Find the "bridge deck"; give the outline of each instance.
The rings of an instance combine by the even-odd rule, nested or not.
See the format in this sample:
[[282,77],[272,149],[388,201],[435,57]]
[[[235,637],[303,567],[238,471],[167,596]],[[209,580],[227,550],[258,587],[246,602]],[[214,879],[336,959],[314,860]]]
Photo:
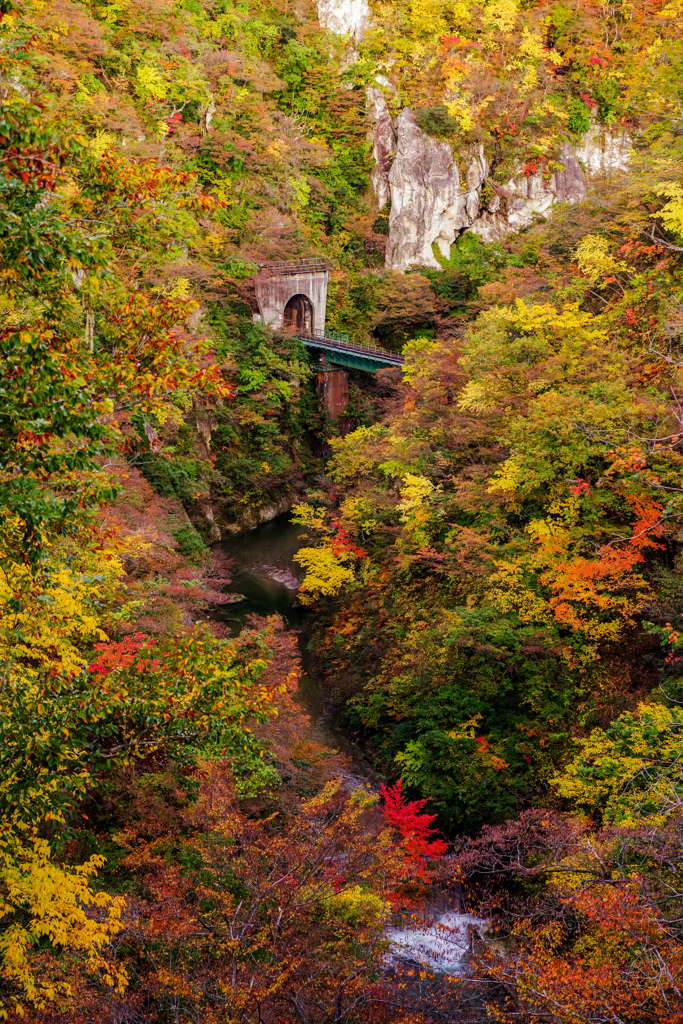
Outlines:
[[306,347],[318,349],[330,354],[331,361],[342,365],[356,367],[362,369],[374,370],[389,367],[401,367],[404,362],[404,357],[398,353],[389,351],[376,346],[362,345],[348,340],[348,336],[327,331],[316,331],[310,332],[298,330],[297,335]]
[[304,258],[306,259],[287,260],[264,262],[258,264],[259,269],[263,272],[274,275],[296,275],[318,273],[323,273],[328,270],[328,266],[325,260],[320,258]]

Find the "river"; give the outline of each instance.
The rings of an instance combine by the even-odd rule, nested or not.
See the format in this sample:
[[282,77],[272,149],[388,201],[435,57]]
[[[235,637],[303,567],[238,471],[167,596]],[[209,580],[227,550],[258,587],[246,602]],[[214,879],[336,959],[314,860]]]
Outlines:
[[[307,542],[302,539],[303,528],[290,522],[289,514],[284,514],[264,525],[221,541],[220,548],[232,560],[230,584],[225,589],[238,598],[234,603],[214,606],[210,615],[226,625],[231,635],[237,636],[253,613],[261,616],[280,615],[288,629],[296,630],[303,670],[295,697],[311,720],[311,739],[349,754],[352,761],[345,778],[349,786],[368,785],[377,790],[377,778],[361,749],[335,723],[333,707],[325,699],[322,686],[311,671],[307,645],[314,612],[303,607],[296,597],[302,571],[294,560],[297,550]],[[420,925],[413,918],[386,929],[394,944],[394,951],[389,959],[416,962],[441,973],[452,974],[461,973],[473,930],[480,931],[485,923],[451,908],[435,903],[430,914],[426,914]]]
[[324,698],[323,689],[311,670],[307,645],[314,613],[301,605],[296,596],[302,571],[294,560],[294,554],[308,542],[302,538],[303,528],[290,522],[290,514],[286,513],[259,527],[222,540],[219,547],[232,559],[231,582],[226,590],[243,598],[228,605],[216,605],[211,612],[213,618],[223,622],[233,636],[238,635],[251,614],[265,616],[280,614],[287,629],[296,630],[303,671],[295,697],[310,718],[311,724],[310,737],[318,742],[339,750],[351,757],[351,765],[347,773],[347,781],[350,785],[367,784],[377,787],[376,775],[360,748],[339,727],[335,721],[333,708]]

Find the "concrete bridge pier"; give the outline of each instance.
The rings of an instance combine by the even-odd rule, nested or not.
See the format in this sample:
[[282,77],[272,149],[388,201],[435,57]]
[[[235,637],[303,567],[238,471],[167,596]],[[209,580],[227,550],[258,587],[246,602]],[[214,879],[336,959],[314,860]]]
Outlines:
[[326,363],[325,356],[321,355],[320,366],[317,377],[318,383],[318,391],[321,403],[331,419],[336,419],[344,413],[349,401],[348,374],[346,370],[338,368],[331,368]]

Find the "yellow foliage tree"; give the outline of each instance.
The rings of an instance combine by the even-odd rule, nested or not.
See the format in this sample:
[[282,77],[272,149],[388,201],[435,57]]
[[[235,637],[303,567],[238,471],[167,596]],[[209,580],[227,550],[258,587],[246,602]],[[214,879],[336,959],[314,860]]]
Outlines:
[[609,251],[609,244],[608,240],[600,236],[588,234],[583,237],[576,249],[576,258],[578,266],[591,283],[596,283],[608,275],[613,275],[627,269],[626,264],[622,261],[617,260]]
[[516,0],[491,0],[484,9],[483,21],[487,28],[506,33],[512,31],[516,21],[519,11],[519,6]]
[[333,479],[337,482],[373,472],[385,457],[387,429],[379,424],[368,427],[362,426],[342,438],[333,438],[330,442],[334,458]]
[[397,508],[401,511],[401,518],[403,522],[409,522],[416,511],[423,508],[436,489],[433,483],[426,477],[408,473],[403,477],[403,486],[401,490],[401,500]]
[[412,28],[417,36],[434,36],[445,31],[446,23],[442,11],[442,0],[410,0],[410,17]]
[[91,889],[90,880],[104,864],[105,858],[95,854],[83,865],[67,868],[54,863],[47,841],[35,837],[32,842],[21,846],[13,843],[0,849],[0,979],[14,994],[0,999],[0,1017],[7,1019],[9,1009],[22,1018],[26,1002],[39,1011],[59,997],[71,995],[72,987],[65,979],[59,962],[45,960],[38,951],[39,945],[47,941],[64,955],[77,954],[80,969],[98,975],[100,981],[122,993],[127,983],[124,971],[114,971],[102,954],[112,937],[123,928],[122,916],[126,900]]
[[308,547],[299,550],[293,558],[305,568],[305,577],[299,591],[300,600],[305,604],[311,604],[321,597],[329,597],[337,595],[342,589],[354,580],[354,572],[352,568],[344,563],[341,556],[337,556],[327,547],[314,548]]
[[8,672],[10,664],[22,663],[22,671],[29,676],[48,667],[55,672],[73,672],[85,664],[78,648],[83,642],[108,639],[99,626],[99,616],[94,608],[123,572],[122,562],[115,554],[96,551],[89,560],[90,567],[71,565],[56,558],[46,559],[38,575],[21,563],[7,563],[0,577],[0,663]]
[[326,525],[326,509],[317,509],[307,503],[301,503],[293,506],[292,511],[292,522],[319,532],[325,532],[328,528]]
[[401,520],[404,525],[404,532],[411,537],[412,542],[420,546],[426,545],[429,541],[430,524],[435,517],[435,511],[432,506],[432,499],[437,493],[437,487],[426,477],[419,475],[408,473],[403,476],[403,485],[401,489],[401,500],[397,507],[401,514]]
[[669,181],[658,184],[653,190],[655,194],[668,200],[665,204],[655,215],[661,222],[665,228],[679,236],[683,237],[683,186],[680,181]]
[[582,741],[582,751],[553,782],[559,794],[592,812],[601,812],[606,820],[622,826],[632,826],[647,819],[651,827],[661,826],[673,813],[679,813],[683,804],[683,709],[640,703],[635,714],[628,712],[619,717],[607,730],[595,729],[588,739]]

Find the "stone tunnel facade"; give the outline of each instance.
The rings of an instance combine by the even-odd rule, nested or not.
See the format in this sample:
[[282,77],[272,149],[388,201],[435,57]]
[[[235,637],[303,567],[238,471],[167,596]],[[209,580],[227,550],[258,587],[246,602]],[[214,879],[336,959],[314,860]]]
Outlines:
[[[262,321],[276,330],[286,323],[307,334],[325,331],[328,271],[323,260],[299,260],[263,265],[255,279],[255,291]],[[330,418],[334,419],[343,414],[348,403],[348,375],[345,369],[332,367],[323,352],[320,358],[318,377],[318,390],[321,402]]]
[[262,321],[275,329],[282,327],[287,320],[301,329],[311,332],[324,330],[325,324],[328,278],[328,272],[323,261],[289,261],[280,265],[276,264],[262,268],[255,279],[256,296]]

